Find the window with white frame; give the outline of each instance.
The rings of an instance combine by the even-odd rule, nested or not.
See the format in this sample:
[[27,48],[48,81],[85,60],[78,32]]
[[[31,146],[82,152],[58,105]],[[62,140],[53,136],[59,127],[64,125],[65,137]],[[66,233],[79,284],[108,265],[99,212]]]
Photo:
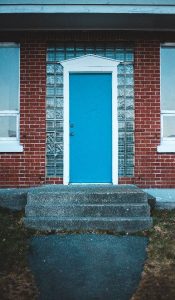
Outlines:
[[19,82],[20,80],[19,75],[20,55],[20,51],[19,44],[13,43],[0,43],[0,152],[20,152],[23,150],[19,143]]
[[161,61],[161,144],[158,148],[158,152],[175,152],[175,44],[162,44],[160,53]]

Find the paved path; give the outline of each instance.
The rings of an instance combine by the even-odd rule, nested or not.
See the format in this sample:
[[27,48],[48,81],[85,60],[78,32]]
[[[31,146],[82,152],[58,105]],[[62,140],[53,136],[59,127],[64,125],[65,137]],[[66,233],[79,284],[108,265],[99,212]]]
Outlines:
[[146,256],[147,238],[132,236],[119,236],[91,234],[61,234],[57,235],[51,235],[38,237],[34,237],[31,241],[31,249],[29,257],[29,262],[37,281],[39,287],[41,300],[129,300],[138,285]]

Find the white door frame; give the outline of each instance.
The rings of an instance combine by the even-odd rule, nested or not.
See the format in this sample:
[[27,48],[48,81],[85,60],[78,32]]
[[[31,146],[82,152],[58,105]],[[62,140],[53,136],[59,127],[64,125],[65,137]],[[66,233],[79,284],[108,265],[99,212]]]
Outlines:
[[63,184],[68,185],[70,181],[69,166],[70,137],[69,114],[69,73],[111,73],[112,77],[112,184],[118,184],[118,124],[117,101],[117,97],[118,93],[117,88],[117,67],[120,62],[113,59],[109,59],[104,57],[100,57],[95,55],[85,55],[83,56],[63,61],[60,63],[63,67],[64,85],[64,97],[63,101],[64,105],[64,120],[63,131],[64,129],[63,138],[64,149],[63,166]]

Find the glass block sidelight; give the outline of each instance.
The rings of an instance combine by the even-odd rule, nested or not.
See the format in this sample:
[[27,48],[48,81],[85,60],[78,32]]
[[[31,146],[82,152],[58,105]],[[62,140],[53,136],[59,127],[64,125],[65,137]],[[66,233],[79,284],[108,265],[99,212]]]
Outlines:
[[48,47],[47,52],[47,82],[46,105],[47,144],[46,157],[47,163],[46,168],[48,177],[63,177],[63,69],[59,62],[60,61],[88,54],[94,54],[99,56],[103,56],[121,61],[121,62],[118,66],[118,106],[119,144],[118,149],[119,171],[119,177],[129,177],[134,175],[134,70],[133,66],[134,58],[134,52],[133,48],[128,46],[110,43],[89,43],[83,42],[81,43],[61,43]]

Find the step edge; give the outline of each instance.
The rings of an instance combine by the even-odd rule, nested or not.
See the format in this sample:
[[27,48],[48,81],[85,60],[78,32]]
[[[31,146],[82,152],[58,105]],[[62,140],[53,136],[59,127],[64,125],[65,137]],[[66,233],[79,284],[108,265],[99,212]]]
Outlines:
[[88,207],[110,207],[112,208],[117,207],[115,208],[121,207],[125,208],[132,207],[149,207],[149,204],[147,203],[135,203],[113,204],[105,204],[107,203],[101,204],[95,204],[97,203],[91,204],[78,204],[74,203],[76,204],[68,204],[52,205],[54,204],[48,205],[31,205],[27,204],[26,207],[27,208],[60,208],[68,207],[71,208]]
[[31,217],[29,216],[25,217],[24,216],[23,220],[36,220],[40,221],[45,220],[45,221],[49,220],[62,221],[81,221],[79,220],[86,221],[84,220],[89,221],[87,220],[92,221],[112,221],[110,222],[115,221],[137,221],[142,220],[140,221],[147,220],[152,220],[152,218],[148,216],[146,217],[127,217],[129,218],[123,217]]

